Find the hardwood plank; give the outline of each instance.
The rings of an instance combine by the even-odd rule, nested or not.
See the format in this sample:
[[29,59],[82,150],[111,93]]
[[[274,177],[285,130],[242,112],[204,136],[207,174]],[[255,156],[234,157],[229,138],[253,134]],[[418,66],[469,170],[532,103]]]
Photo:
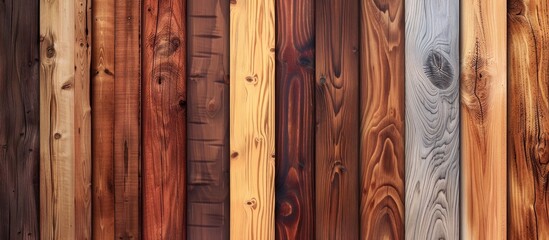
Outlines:
[[143,159],[144,181],[143,204],[143,230],[144,238],[151,239],[184,239],[186,235],[185,229],[186,193],[186,144],[185,140],[186,132],[186,44],[185,31],[186,1],[180,0],[173,1],[161,0],[145,0],[143,6],[143,68]]
[[187,96],[188,101],[187,144],[188,148],[187,191],[188,200],[187,211],[187,239],[229,239],[229,112],[229,1],[219,0],[192,0],[188,2],[187,21],[187,47],[188,51],[187,58],[189,73],[187,84],[189,90]]
[[459,233],[459,100],[459,52],[459,0],[409,0],[405,5],[406,42],[405,47],[406,97],[405,119],[406,123],[405,156],[406,167],[405,174],[405,211],[406,239],[459,239]]
[[404,1],[400,0],[388,2],[380,5],[377,1],[361,1],[361,26],[360,57],[361,61],[360,70],[360,104],[361,108],[360,137],[361,203],[360,207],[361,219],[361,239],[404,239],[404,233],[404,139],[404,73]]
[[546,46],[549,42],[549,3],[545,1],[523,0],[508,0],[508,7],[508,80],[509,84],[508,109],[508,167],[509,171],[508,208],[508,239],[549,239],[549,224],[547,183],[549,176],[549,170],[547,164],[549,157],[549,149],[545,146],[549,140],[549,122],[546,118],[549,114],[549,83],[548,79],[549,67],[549,50]]
[[359,167],[358,163],[359,155],[359,55],[359,4],[357,0],[343,0],[337,1],[321,0],[316,2],[316,56],[315,60],[316,72],[315,108],[316,112],[316,160],[315,169],[316,201],[315,205],[316,211],[316,237],[320,239],[359,239],[359,233]]
[[507,107],[506,69],[507,61],[506,54],[507,50],[506,7],[505,1],[487,0],[463,0],[461,4],[461,77],[460,89],[461,106],[461,133],[462,189],[461,193],[462,215],[462,235],[464,239],[505,239],[507,235],[506,222],[507,214],[506,190],[507,186],[506,149]]
[[92,5],[94,9],[92,12],[92,42],[91,46],[92,68],[91,90],[93,115],[91,115],[92,119],[92,194],[92,237],[97,240],[110,239],[115,239],[115,203],[114,180],[114,147],[115,93],[114,60],[115,52],[114,48],[115,40],[114,32],[115,8],[115,2],[108,0],[93,0]]
[[0,55],[0,215],[0,239],[37,239],[39,232],[39,204],[38,200],[39,190],[38,182],[39,172],[39,47],[39,2],[30,0],[10,0],[0,3]]
[[276,7],[276,103],[276,154],[278,158],[276,165],[275,183],[276,195],[275,217],[276,223],[276,239],[315,239],[314,224],[314,148],[315,144],[314,131],[315,121],[314,106],[314,42],[314,1],[310,0],[299,1],[285,0],[276,0]]
[[74,165],[75,155],[75,140],[74,105],[75,51],[75,0],[40,0],[40,137],[40,223],[41,239],[75,239],[75,169]]
[[275,207],[274,181],[275,167],[275,75],[275,0],[239,0],[231,1],[230,12],[230,74],[231,78],[230,93],[230,150],[231,154],[230,173],[230,231],[231,239],[274,239],[275,235],[274,211]]
[[141,127],[140,123],[141,61],[140,47],[141,11],[140,1],[115,1],[114,38],[115,43],[114,54],[114,102],[114,127],[115,131],[114,138],[114,181],[115,203],[115,239],[141,239],[141,231],[140,224],[141,218],[140,171]]

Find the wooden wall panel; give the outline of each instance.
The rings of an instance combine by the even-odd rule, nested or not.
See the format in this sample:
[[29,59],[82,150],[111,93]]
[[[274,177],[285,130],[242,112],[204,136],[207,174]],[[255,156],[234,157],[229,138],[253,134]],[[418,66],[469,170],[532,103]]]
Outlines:
[[187,224],[187,233],[188,239],[229,239],[229,71],[229,1],[221,0],[192,0],[188,2],[187,26],[188,52],[187,56],[189,73],[187,84],[189,90],[187,95],[188,101],[187,143],[188,149],[187,187],[188,191]]
[[276,153],[277,157],[276,168],[276,205],[275,209],[276,227],[276,239],[315,239],[314,230],[314,148],[315,144],[314,131],[315,122],[314,105],[314,35],[314,1],[310,0],[299,1],[287,0],[276,0],[276,7],[276,131]]
[[506,81],[507,50],[506,1],[482,0],[463,0],[461,4],[461,83],[460,87],[461,97],[461,133],[462,189],[461,193],[462,217],[462,234],[464,239],[506,239],[506,225],[507,211],[506,190],[507,186],[506,149],[507,106]]
[[405,178],[405,213],[406,239],[458,239],[460,233],[459,220],[459,104],[459,0],[409,0],[405,5],[406,40],[405,45],[406,92],[405,100],[406,106],[405,159],[406,163]]
[[361,1],[361,30],[360,52],[361,60],[360,71],[361,75],[360,94],[361,134],[360,138],[361,202],[360,208],[361,218],[361,239],[404,239],[404,115],[404,18],[404,0],[392,1],[384,5],[380,5],[375,1]]
[[359,233],[359,170],[359,143],[359,36],[359,2],[355,0],[343,0],[337,1],[321,0],[316,2],[315,14],[316,30],[315,72],[316,78],[315,101],[316,109],[316,160],[315,169],[316,201],[315,205],[316,235],[317,239],[359,239]]
[[35,239],[39,237],[39,204],[38,200],[39,190],[38,182],[39,174],[39,54],[39,2],[31,0],[9,0],[0,2],[0,165],[0,239]]
[[508,153],[507,157],[509,173],[508,208],[508,239],[549,239],[549,212],[547,184],[549,180],[549,171],[547,163],[549,159],[549,149],[546,145],[549,140],[549,92],[549,49],[547,45],[549,41],[549,2],[545,1],[525,0],[508,0],[508,76],[509,80],[508,113]]
[[240,0],[231,2],[230,11],[230,74],[231,78],[230,91],[230,150],[231,154],[230,173],[230,230],[231,239],[274,239],[275,235],[274,211],[275,207],[274,181],[275,165],[275,94],[275,7],[274,0]]
[[143,6],[143,94],[143,162],[144,178],[143,207],[143,233],[145,239],[184,239],[186,235],[185,231],[186,193],[186,150],[186,115],[186,48],[185,27],[186,11],[185,6],[187,1],[179,0],[174,1],[160,0],[145,0]]
[[41,239],[75,239],[75,189],[74,176],[75,144],[74,111],[75,47],[76,34],[75,29],[75,0],[40,0],[40,137],[40,225]]

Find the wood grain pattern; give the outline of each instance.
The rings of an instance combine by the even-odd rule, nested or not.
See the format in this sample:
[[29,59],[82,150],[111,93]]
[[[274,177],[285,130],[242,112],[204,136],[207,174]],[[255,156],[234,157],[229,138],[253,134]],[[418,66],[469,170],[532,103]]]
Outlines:
[[410,0],[405,3],[406,40],[405,45],[406,92],[405,101],[406,105],[405,160],[406,164],[405,189],[405,231],[406,239],[459,239],[459,234],[459,117],[459,15],[459,0]]
[[276,0],[276,9],[276,99],[276,153],[278,157],[275,176],[276,198],[275,214],[276,222],[276,239],[315,239],[314,224],[314,128],[315,121],[314,106],[314,42],[314,1],[310,0],[299,1],[287,0]]
[[37,239],[39,232],[39,204],[38,200],[39,190],[38,182],[39,174],[39,47],[39,2],[31,0],[8,0],[0,2],[0,224],[0,239]]
[[359,2],[355,0],[341,0],[337,1],[321,0],[316,2],[316,55],[315,62],[316,88],[315,92],[316,118],[316,160],[315,169],[316,201],[315,205],[316,235],[317,239],[343,239],[350,240],[359,238],[359,170],[358,166],[359,152],[359,50]]
[[404,34],[404,0],[392,1],[382,4],[371,0],[361,2],[361,37],[360,48],[361,64],[360,104],[361,108],[360,137],[361,203],[360,207],[361,219],[361,239],[404,239],[404,115]]
[[187,144],[188,148],[187,159],[188,163],[187,174],[188,203],[187,212],[187,239],[229,239],[229,109],[229,1],[221,0],[192,0],[188,2],[187,21],[187,40],[189,77],[187,82],[188,90],[187,96],[188,100]]
[[274,239],[275,235],[274,211],[275,207],[274,181],[275,167],[275,36],[275,0],[238,0],[231,1],[230,12],[230,74],[231,78],[230,91],[230,200],[230,233],[231,239]]
[[185,31],[186,1],[180,0],[171,1],[163,0],[145,0],[143,6],[143,86],[143,159],[144,181],[143,204],[143,233],[145,239],[185,239],[186,185],[186,150],[186,77],[186,44]]
[[115,102],[114,52],[115,36],[114,36],[115,2],[110,0],[93,0],[92,23],[91,68],[91,89],[93,114],[91,115],[92,119],[92,204],[92,238],[96,240],[115,239],[115,203],[114,180],[114,140]]
[[[141,125],[140,116],[141,68],[140,40],[141,8],[140,1],[115,1],[114,30],[115,37],[114,60],[114,83],[115,93],[114,100],[115,118],[114,127],[115,131],[114,138],[114,181],[115,203],[115,239],[141,239],[141,230],[140,226],[141,216],[140,173]],[[112,70],[105,69],[105,74],[112,74]]]
[[509,171],[508,196],[508,239],[549,239],[549,212],[547,184],[549,180],[549,170],[547,164],[549,160],[549,149],[547,145],[549,138],[549,122],[547,118],[549,114],[549,50],[547,46],[549,39],[549,2],[529,0],[508,0],[508,7],[508,80],[509,84],[508,109],[508,167]]
[[507,211],[506,190],[507,186],[506,147],[507,108],[506,67],[507,63],[506,52],[507,43],[506,12],[506,1],[464,0],[461,4],[461,83],[460,87],[461,97],[461,133],[462,189],[461,193],[462,217],[462,235],[464,239],[505,239],[507,232],[506,225]]
[[76,37],[75,26],[75,0],[40,0],[40,137],[40,225],[41,239],[75,239],[75,168],[74,163],[75,157],[74,90],[75,66],[75,42]]

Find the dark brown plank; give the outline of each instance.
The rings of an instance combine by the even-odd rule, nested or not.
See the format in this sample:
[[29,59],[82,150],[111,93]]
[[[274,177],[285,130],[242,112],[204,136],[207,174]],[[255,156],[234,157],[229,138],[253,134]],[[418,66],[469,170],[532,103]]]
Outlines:
[[358,239],[359,235],[359,201],[358,182],[359,170],[358,166],[359,152],[358,140],[359,136],[359,84],[358,57],[359,7],[358,0],[342,0],[338,1],[320,0],[316,2],[316,91],[315,95],[316,115],[316,170],[315,175],[316,183],[316,236],[320,239],[343,239],[347,240]]
[[151,239],[185,239],[186,187],[185,183],[186,147],[185,137],[186,97],[186,70],[185,7],[185,0],[170,1],[164,0],[145,0],[143,6],[143,80],[143,172],[144,176],[143,209],[143,230],[144,238]]
[[276,60],[276,146],[276,203],[276,239],[315,239],[314,224],[314,123],[315,118],[314,109],[314,91],[315,87],[314,74],[314,41],[314,0],[297,1],[289,0],[276,0]]
[[188,104],[187,141],[188,151],[187,188],[188,194],[187,217],[187,233],[188,239],[229,239],[229,91],[229,31],[229,1],[221,0],[188,0],[187,20],[188,32],[187,55],[189,74],[188,83]]
[[0,2],[0,224],[0,239],[37,239],[39,234],[38,213],[39,204],[38,200],[39,192],[38,180],[39,176],[39,48],[39,2],[32,0],[9,0]]

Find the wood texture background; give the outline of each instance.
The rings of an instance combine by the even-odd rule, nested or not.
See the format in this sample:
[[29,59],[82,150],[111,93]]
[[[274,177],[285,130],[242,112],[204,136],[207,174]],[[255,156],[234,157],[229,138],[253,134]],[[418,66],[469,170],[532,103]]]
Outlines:
[[189,74],[187,83],[188,91],[187,97],[188,101],[187,144],[188,148],[187,189],[188,202],[187,211],[187,233],[188,239],[229,239],[229,153],[229,27],[229,1],[219,0],[192,0],[188,2],[187,21],[187,50],[187,59]]
[[507,34],[506,22],[507,14],[505,1],[493,1],[463,0],[461,4],[461,15],[460,19],[461,35],[461,78],[460,90],[461,94],[461,142],[462,180],[461,185],[462,225],[462,238],[467,239],[506,239],[506,226],[507,210],[506,192],[507,186],[506,149],[507,106],[506,70],[507,64],[506,52]]
[[549,3],[545,1],[523,0],[508,0],[508,7],[508,80],[509,84],[508,109],[508,153],[507,157],[509,174],[508,193],[508,239],[549,239],[549,214],[547,183],[549,179],[549,170],[547,164],[549,160],[549,149],[547,145],[549,138],[549,122],[546,118],[549,114],[549,50],[547,46],[549,39]]
[[360,94],[361,134],[360,138],[361,202],[360,208],[361,218],[360,239],[404,239],[404,106],[404,34],[404,0],[393,1],[381,5],[374,1],[361,1],[361,13],[360,70],[361,75]]
[[343,0],[337,1],[321,0],[316,2],[315,14],[316,38],[315,64],[316,86],[315,94],[316,116],[316,150],[315,183],[316,187],[315,220],[316,238],[321,239],[345,239],[350,240],[359,238],[359,207],[360,195],[358,191],[359,183],[359,93],[359,2],[355,0]]
[[230,11],[230,74],[231,78],[230,91],[230,191],[230,233],[231,239],[274,239],[275,235],[274,211],[275,207],[274,179],[275,169],[275,39],[275,0],[240,0],[231,2]]
[[405,211],[406,239],[458,239],[460,234],[459,183],[459,70],[459,0],[410,0],[405,3],[405,23],[406,39],[405,48],[406,94],[405,98],[406,106],[405,159],[406,163],[405,178]]
[[276,156],[277,154],[275,187],[276,197],[275,217],[276,223],[276,239],[314,239],[314,149],[315,143],[314,132],[315,128],[314,77],[314,33],[315,29],[314,20],[314,0],[297,1],[289,0],[276,0],[276,136]]
[[39,232],[39,203],[38,199],[39,191],[38,181],[39,175],[39,44],[39,2],[31,0],[9,0],[0,2],[0,165],[0,239],[37,239]]

